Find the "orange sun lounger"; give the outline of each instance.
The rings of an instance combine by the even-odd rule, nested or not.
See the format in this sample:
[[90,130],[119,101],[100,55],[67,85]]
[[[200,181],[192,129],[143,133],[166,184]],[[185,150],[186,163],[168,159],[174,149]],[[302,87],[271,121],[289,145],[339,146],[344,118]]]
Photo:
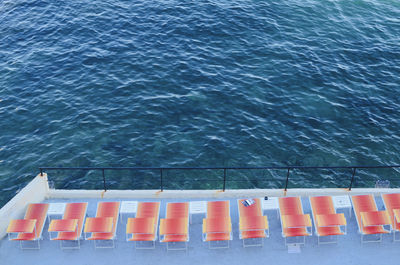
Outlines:
[[[38,203],[36,204],[29,204],[25,215],[23,219],[15,220],[11,220],[11,221],[7,229],[7,232],[10,240],[20,241],[20,245],[21,249],[39,249],[40,245],[39,241],[42,237],[42,233],[44,226],[46,220],[47,212],[49,205],[45,203]],[[27,241],[37,241],[37,247],[23,247],[22,242]],[[16,233],[16,237],[11,236]]]
[[[371,195],[359,195],[357,196],[351,196],[354,212],[356,216],[359,232],[361,235],[361,242],[382,242],[382,234],[391,233],[391,224],[390,217],[387,211],[378,211],[374,197]],[[379,239],[372,241],[364,241],[364,235],[379,235]],[[384,226],[390,226],[389,230],[385,229]]]
[[160,202],[139,202],[135,218],[129,218],[127,223],[126,230],[127,241],[135,241],[135,248],[138,248],[138,242],[151,242],[152,246],[150,247],[139,247],[142,249],[155,248],[155,242],[157,238],[157,231],[159,216]]
[[[64,214],[62,219],[58,220],[52,220],[49,226],[48,232],[50,236],[50,240],[60,240],[60,247],[64,249],[69,248],[80,248],[80,240],[82,236],[83,225],[86,215],[88,203],[67,203]],[[77,241],[77,246],[71,247],[66,247],[61,243],[64,241]],[[51,236],[52,233],[57,233],[57,236],[53,238]]]
[[[243,247],[250,246],[263,246],[263,238],[269,237],[269,228],[267,216],[263,216],[262,206],[259,198],[255,198],[253,204],[246,206],[242,203],[245,199],[238,200],[239,224],[239,238],[243,240]],[[258,238],[261,239],[261,244],[245,244],[245,240],[253,240]]]
[[290,245],[286,242],[288,237],[302,237],[304,241],[296,243],[300,244],[305,244],[305,236],[312,236],[312,225],[311,220],[309,214],[304,214],[300,197],[279,197],[279,207],[280,217],[282,229],[282,235],[285,239],[285,245]]
[[[166,218],[160,220],[160,228],[159,232],[160,236],[160,242],[167,243],[167,250],[187,250],[187,243],[189,240],[189,202],[183,202],[181,203],[167,203],[166,210]],[[170,243],[171,245],[181,243],[183,242],[185,246],[184,248],[170,248]]]
[[[93,240],[96,248],[114,248],[114,240],[116,236],[116,232],[118,221],[120,202],[99,202],[97,206],[96,218],[86,218],[85,226],[84,231],[86,240]],[[111,246],[99,246],[96,242],[99,241],[111,241]]]
[[386,209],[391,219],[393,232],[393,240],[396,241],[400,241],[400,239],[396,239],[396,232],[400,232],[400,196],[399,192],[394,194],[383,194],[381,195]]
[[[232,240],[232,225],[230,215],[230,205],[229,201],[208,201],[207,204],[207,210],[206,217],[203,221],[203,241],[209,242],[209,248],[229,248],[229,241]],[[219,247],[211,247],[211,241],[227,241],[227,246]]]
[[[318,196],[314,197],[309,197],[315,226],[315,231],[318,238],[318,244],[323,243],[337,243],[337,241],[332,241],[320,242],[320,236],[324,237],[342,235],[346,235],[346,227],[347,223],[343,213],[336,213],[336,210],[334,206],[333,201],[331,196]],[[343,227],[343,230],[340,228]]]

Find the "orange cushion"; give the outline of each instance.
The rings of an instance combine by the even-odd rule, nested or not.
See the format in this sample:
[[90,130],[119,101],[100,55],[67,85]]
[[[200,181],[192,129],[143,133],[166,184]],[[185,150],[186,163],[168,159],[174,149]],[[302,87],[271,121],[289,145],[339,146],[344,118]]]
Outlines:
[[229,217],[229,201],[209,201],[207,204],[207,218],[225,217]]
[[77,235],[76,237],[76,232],[59,232],[57,238],[52,239],[55,240],[78,240]]
[[281,215],[296,215],[303,214],[301,201],[299,197],[281,197],[277,200],[279,200],[279,206]]
[[137,210],[136,217],[152,217],[156,218],[158,215],[160,202],[139,202]]
[[263,231],[258,230],[256,231],[244,231],[241,233],[242,239],[259,238],[265,238],[266,236],[265,232]]
[[153,234],[133,234],[133,237],[128,240],[130,241],[155,241],[155,235]]
[[260,200],[259,198],[254,198],[256,199],[253,199],[255,203],[251,205],[247,206],[244,206],[242,202],[246,199],[244,199],[238,201],[239,215],[242,216],[258,216],[262,215],[261,205]]
[[162,242],[186,242],[188,238],[187,235],[165,235],[164,240],[163,238]]
[[337,226],[335,227],[320,227],[318,228],[318,232],[319,236],[323,236],[336,235],[342,235],[344,234]]
[[185,202],[181,202],[183,203],[168,203],[167,206],[167,212],[166,217],[167,219],[178,218],[188,218],[189,214],[189,203]]
[[34,233],[19,233],[17,237],[18,238],[16,238],[12,240],[22,241],[26,241],[35,240],[36,238]]
[[207,234],[206,239],[206,241],[221,241],[230,240],[230,233],[209,233],[211,234]]
[[389,233],[388,231],[384,230],[382,226],[367,226],[369,227],[364,227],[363,229],[363,233],[366,234],[378,234]]
[[285,237],[289,237],[302,236],[308,236],[310,235],[306,230],[305,228],[286,228],[288,229],[284,229],[284,233]]
[[91,237],[89,238],[86,239],[88,240],[112,240],[114,238],[114,234],[112,233],[93,233]]

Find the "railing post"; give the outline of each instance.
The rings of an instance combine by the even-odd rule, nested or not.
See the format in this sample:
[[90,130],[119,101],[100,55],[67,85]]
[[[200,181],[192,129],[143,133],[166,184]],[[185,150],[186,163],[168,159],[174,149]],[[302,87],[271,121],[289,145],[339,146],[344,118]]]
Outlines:
[[226,185],[226,173],[227,169],[225,168],[224,167],[224,172],[223,187],[223,191],[225,191]]
[[285,187],[284,191],[287,191],[287,189],[289,178],[290,168],[287,169],[287,174]]
[[102,171],[103,181],[104,191],[107,191],[106,186],[105,174],[105,170],[103,168]]
[[349,188],[349,191],[351,191],[354,180],[354,177],[356,172],[356,168],[353,168],[353,171],[351,181]]
[[163,191],[163,171],[164,170],[160,169],[160,190]]

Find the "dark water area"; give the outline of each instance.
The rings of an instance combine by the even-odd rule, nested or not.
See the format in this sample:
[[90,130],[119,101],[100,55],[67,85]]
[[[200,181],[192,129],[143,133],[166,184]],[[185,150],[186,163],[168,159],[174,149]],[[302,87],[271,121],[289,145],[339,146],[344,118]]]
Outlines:
[[[313,0],[178,1],[52,1],[0,0],[0,186],[2,190],[0,200],[2,205],[37,174],[39,166],[130,166],[134,167],[245,166],[291,165],[311,166],[400,164],[400,2],[383,0],[327,1]],[[250,171],[230,173],[230,188],[281,188],[287,172]],[[167,188],[219,188],[222,171],[185,173],[170,171],[165,173]],[[335,187],[347,185],[352,171],[339,172],[321,171],[293,172],[292,187]],[[110,188],[158,188],[158,172],[122,172],[106,172]],[[102,188],[100,172],[48,172],[58,188]],[[399,170],[359,171],[356,186],[370,186],[377,179],[390,179],[394,184],[399,176]]]

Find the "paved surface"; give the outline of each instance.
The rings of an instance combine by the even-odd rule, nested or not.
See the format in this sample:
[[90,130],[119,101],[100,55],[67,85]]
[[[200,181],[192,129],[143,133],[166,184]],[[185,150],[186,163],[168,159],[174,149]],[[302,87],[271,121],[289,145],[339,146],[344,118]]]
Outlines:
[[[265,240],[264,247],[243,248],[238,236],[238,218],[236,200],[231,200],[231,215],[233,223],[234,238],[229,249],[209,250],[207,244],[201,241],[201,221],[204,216],[194,215],[193,223],[190,227],[190,239],[188,251],[167,251],[164,244],[157,242],[155,250],[135,250],[133,243],[125,241],[125,224],[118,223],[116,249],[94,249],[93,242],[82,241],[80,250],[60,250],[58,242],[50,241],[47,231],[48,223],[46,222],[40,250],[20,250],[18,242],[11,242],[4,238],[0,242],[0,264],[39,264],[43,265],[52,264],[80,264],[84,265],[101,264],[138,264],[142,265],[173,264],[217,264],[221,265],[226,264],[232,265],[249,264],[297,264],[301,265],[320,264],[361,264],[365,265],[372,264],[399,264],[398,258],[400,243],[392,243],[392,235],[385,235],[382,243],[370,243],[361,245],[355,218],[348,219],[348,210],[343,210],[348,220],[348,234],[339,238],[339,244],[318,245],[316,236],[307,238],[305,246],[301,248],[301,253],[289,253],[284,245],[284,240],[281,235],[280,223],[276,215],[276,211],[266,211],[270,224],[270,237]],[[88,216],[90,217],[95,215],[97,200],[89,199],[80,201],[89,201]],[[302,198],[305,213],[311,213],[308,198]],[[165,203],[173,200],[162,200],[160,214],[161,218],[165,216]],[[382,201],[377,197],[378,208],[382,210]],[[63,201],[70,202],[78,200],[52,200],[50,202]]]

